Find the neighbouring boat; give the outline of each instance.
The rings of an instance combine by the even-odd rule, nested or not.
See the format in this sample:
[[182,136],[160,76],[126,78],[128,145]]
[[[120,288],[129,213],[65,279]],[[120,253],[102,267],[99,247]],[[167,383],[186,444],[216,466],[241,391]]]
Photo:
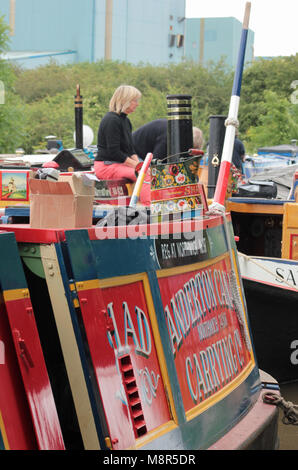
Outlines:
[[246,159],[243,165],[243,167],[245,178],[250,178],[260,174],[267,170],[269,171],[273,169],[279,170],[279,169],[283,170],[283,168],[293,164],[297,163],[297,160],[287,156],[273,155],[267,156],[246,156]]
[[[278,445],[278,409],[263,402],[262,389],[279,388],[274,378],[264,379],[257,363],[253,344],[230,215],[209,213],[203,185],[197,182],[195,160],[190,157],[173,160],[172,153],[185,155],[192,146],[192,125],[190,96],[168,96],[168,127],[177,148],[170,148],[169,162],[152,162],[152,211],[131,205],[135,190],[128,205],[105,204],[94,226],[94,188],[90,182],[90,173],[64,175],[56,182],[28,177],[32,203],[19,209],[29,211],[30,223],[2,224],[0,236],[0,286],[1,290],[0,341],[0,449],[151,450],[183,451],[201,449],[275,449]],[[246,8],[243,32],[246,39],[250,3]],[[77,181],[81,179],[88,181],[85,193]],[[61,161],[73,156],[72,152],[62,154]],[[85,222],[86,210],[90,223]],[[10,210],[19,210],[15,205]]]
[[283,168],[289,165],[296,164],[298,163],[298,148],[296,144],[296,141],[292,141],[291,145],[281,145],[265,147],[260,147],[258,150],[258,154],[256,155],[246,157],[245,163],[243,165],[245,177],[248,178],[268,170],[275,169],[279,169],[283,170]]
[[293,140],[290,145],[285,145],[287,144],[272,146],[264,147],[260,147],[258,150],[258,155],[271,156],[271,155],[278,156],[283,156],[292,158],[295,162],[298,156],[298,152],[297,141]]
[[[257,357],[260,366],[276,377],[279,382],[293,381],[298,380],[298,329],[297,316],[298,294],[298,204],[297,188],[298,182],[298,173],[297,168],[292,178],[292,184],[287,199],[242,198],[232,197],[227,202],[227,208],[231,213],[235,235],[239,237],[237,244],[240,266]],[[283,192],[287,183],[285,178],[284,183]]]

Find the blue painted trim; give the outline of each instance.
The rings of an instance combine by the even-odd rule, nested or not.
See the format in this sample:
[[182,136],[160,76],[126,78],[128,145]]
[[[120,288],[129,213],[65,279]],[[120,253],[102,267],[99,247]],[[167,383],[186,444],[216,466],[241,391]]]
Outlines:
[[247,40],[248,30],[243,28],[242,32],[237,64],[234,79],[232,91],[232,96],[240,96],[242,77],[244,63],[246,44]]
[[27,288],[27,282],[25,277],[21,260],[19,253],[17,244],[14,233],[0,233],[0,257],[1,261],[0,266],[0,282],[2,290],[23,289]]
[[[3,219],[3,217],[7,217],[11,216],[16,217],[28,217],[29,219],[30,214],[30,210],[29,206],[24,207],[10,206],[5,208],[5,216],[2,216],[2,219],[3,223],[7,223],[6,219]],[[102,218],[106,216],[109,212],[113,210],[112,208],[110,209],[106,208],[106,207],[103,209],[99,207],[95,206],[93,209],[93,217],[96,218]]]
[[4,441],[1,433],[1,429],[0,432],[0,450],[6,450],[4,445]]
[[274,205],[282,205],[291,201],[287,200],[278,200],[274,199],[254,198],[247,198],[235,197],[231,197],[233,198],[228,198],[228,201],[238,203],[255,204]]

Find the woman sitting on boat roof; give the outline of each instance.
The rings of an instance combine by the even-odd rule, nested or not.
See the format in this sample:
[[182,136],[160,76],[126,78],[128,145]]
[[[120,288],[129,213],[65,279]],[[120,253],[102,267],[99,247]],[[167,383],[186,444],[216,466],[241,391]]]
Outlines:
[[[127,179],[133,182],[136,181],[135,169],[140,160],[135,152],[132,137],[132,126],[127,114],[132,113],[137,107],[142,94],[137,88],[127,85],[121,85],[115,91],[110,101],[109,107],[109,111],[103,118],[100,123],[98,133],[98,154],[94,163],[94,168],[97,178],[104,180],[112,180]],[[150,205],[150,177],[147,173],[140,195],[140,202],[145,205]]]

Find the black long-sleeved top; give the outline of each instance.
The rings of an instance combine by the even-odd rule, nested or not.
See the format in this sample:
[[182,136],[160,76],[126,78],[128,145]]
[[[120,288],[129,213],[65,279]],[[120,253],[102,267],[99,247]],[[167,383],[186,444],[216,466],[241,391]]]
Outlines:
[[157,119],[146,124],[141,127],[132,133],[133,142],[136,152],[140,158],[144,160],[148,152],[153,153],[154,158],[158,158],[159,159],[167,157],[167,119]]
[[101,120],[98,131],[98,154],[95,160],[100,161],[111,161],[121,163],[123,163],[127,158],[136,153],[134,149],[132,138],[132,126],[130,121],[125,113],[118,114],[114,112],[108,112]]

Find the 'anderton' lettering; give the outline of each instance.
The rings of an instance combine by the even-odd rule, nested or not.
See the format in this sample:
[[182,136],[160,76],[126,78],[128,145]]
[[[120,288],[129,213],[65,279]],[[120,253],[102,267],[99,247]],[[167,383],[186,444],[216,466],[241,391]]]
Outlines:
[[222,307],[233,308],[233,301],[230,293],[229,282],[226,272],[215,269],[214,272],[210,269],[198,273],[184,284],[183,288],[179,290],[170,300],[170,305],[165,305],[165,311],[171,343],[172,351],[174,355],[180,347],[192,328],[198,324],[203,322],[207,314]]
[[[185,364],[185,374],[188,390],[193,402],[197,403],[203,400],[223,387],[237,375],[245,365],[243,343],[239,329],[235,324],[229,329],[232,324],[229,320],[234,311],[233,300],[228,275],[224,270],[216,269],[206,269],[195,274],[182,285],[180,289],[170,298],[164,308],[172,350],[175,360],[179,358],[181,370],[181,358]],[[184,343],[187,345],[182,356],[180,352]],[[191,332],[192,338],[186,343],[186,339]],[[200,342],[202,347],[198,348]]]

